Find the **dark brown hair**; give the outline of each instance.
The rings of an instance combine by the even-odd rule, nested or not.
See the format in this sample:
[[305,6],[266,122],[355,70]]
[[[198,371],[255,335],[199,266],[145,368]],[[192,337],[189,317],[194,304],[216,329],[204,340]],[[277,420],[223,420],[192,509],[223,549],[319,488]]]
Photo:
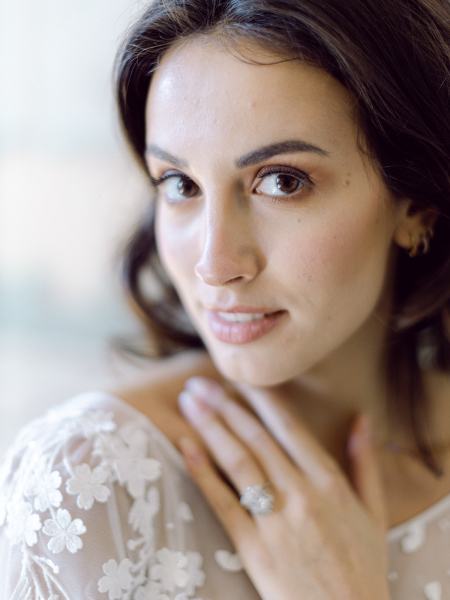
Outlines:
[[[248,40],[258,43],[288,60],[297,59],[322,68],[343,84],[356,100],[356,118],[368,151],[394,198],[410,198],[413,211],[432,211],[438,215],[429,253],[412,258],[400,250],[396,253],[391,317],[387,327],[384,370],[389,392],[388,409],[395,418],[410,428],[425,464],[438,476],[442,474],[419,425],[428,414],[421,369],[431,367],[448,373],[450,369],[449,315],[450,301],[450,191],[449,170],[450,124],[449,113],[450,13],[448,0],[238,0],[154,0],[130,28],[118,52],[115,65],[115,82],[121,125],[131,149],[143,170],[148,175],[145,159],[145,104],[153,73],[166,49],[190,36],[213,35],[225,43]],[[191,348],[205,348],[184,309],[158,258],[154,229],[154,202],[128,241],[123,251],[122,276],[133,307],[142,319],[152,346],[148,351],[149,358],[166,356]],[[145,291],[145,278],[152,278],[158,293]]]

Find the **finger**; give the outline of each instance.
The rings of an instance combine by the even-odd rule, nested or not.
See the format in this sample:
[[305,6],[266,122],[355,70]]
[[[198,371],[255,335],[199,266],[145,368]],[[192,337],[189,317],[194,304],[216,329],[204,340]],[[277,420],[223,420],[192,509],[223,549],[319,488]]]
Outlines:
[[348,452],[351,458],[351,476],[358,494],[366,507],[383,529],[386,532],[388,525],[386,509],[386,504],[380,466],[371,434],[370,421],[367,421],[367,428],[364,426],[367,415],[358,415],[353,422],[348,447]]
[[318,487],[328,484],[331,477],[344,477],[335,459],[329,454],[306,426],[299,415],[289,406],[289,402],[295,402],[295,398],[289,395],[286,390],[286,395],[279,390],[275,391],[255,387],[245,384],[232,382],[238,391],[250,405],[295,463]]
[[[247,409],[240,405],[222,389],[218,388],[214,393],[205,394],[201,396],[220,416],[228,427],[250,450],[263,468],[269,479],[277,489],[286,493],[292,488],[294,480],[298,484],[298,469],[292,462],[290,458],[276,442],[261,422]],[[196,394],[197,387],[195,378],[190,378],[185,385],[186,389]]]
[[218,466],[223,470],[238,493],[242,494],[246,487],[253,484],[262,484],[267,480],[267,476],[248,450],[220,421],[218,417],[211,408],[187,390],[183,390],[179,396],[179,404],[183,413],[198,431]]
[[235,494],[221,478],[205,454],[191,438],[183,437],[177,441],[186,460],[186,464],[193,479],[228,534],[240,556],[246,556],[251,554],[250,546],[257,538],[257,532],[255,524],[252,518],[240,504]]

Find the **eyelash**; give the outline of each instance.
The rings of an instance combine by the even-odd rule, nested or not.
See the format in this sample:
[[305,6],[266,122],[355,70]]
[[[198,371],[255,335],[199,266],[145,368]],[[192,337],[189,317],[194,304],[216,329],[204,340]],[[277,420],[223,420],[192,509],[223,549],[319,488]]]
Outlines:
[[[262,169],[257,175],[257,179],[261,181],[267,176],[275,174],[285,174],[290,175],[302,182],[306,188],[310,189],[314,186],[314,182],[308,173],[288,166],[269,166]],[[156,187],[160,186],[165,181],[174,177],[178,177],[187,181],[193,181],[183,173],[169,172],[156,179],[150,175],[151,182]],[[291,194],[277,197],[277,196],[268,195],[270,199],[273,203],[285,203],[287,199],[302,193],[304,189],[303,187],[300,191],[296,191]],[[180,204],[184,202],[167,202],[171,205]]]

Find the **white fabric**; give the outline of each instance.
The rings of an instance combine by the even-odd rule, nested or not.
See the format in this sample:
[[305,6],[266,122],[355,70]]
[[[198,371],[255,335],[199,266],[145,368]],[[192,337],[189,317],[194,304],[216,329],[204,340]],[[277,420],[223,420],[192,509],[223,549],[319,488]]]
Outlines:
[[[0,600],[190,600],[252,600],[260,597],[246,574],[226,532],[187,472],[182,456],[163,433],[144,415],[116,396],[98,390],[73,396],[22,428],[0,464]],[[450,495],[416,517],[390,530],[386,538],[390,555],[388,577],[392,600],[444,600],[450,598]]]

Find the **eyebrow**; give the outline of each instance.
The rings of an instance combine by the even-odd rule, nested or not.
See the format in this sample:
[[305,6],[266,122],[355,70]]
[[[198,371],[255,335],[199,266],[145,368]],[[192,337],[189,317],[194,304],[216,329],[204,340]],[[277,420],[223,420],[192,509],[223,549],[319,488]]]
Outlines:
[[[257,164],[264,160],[280,154],[296,152],[311,152],[323,156],[329,156],[329,152],[317,146],[302,140],[286,140],[281,142],[264,146],[251,151],[236,159],[234,163],[236,167],[241,168]],[[184,159],[176,157],[155,144],[149,144],[146,149],[146,154],[151,154],[176,166],[182,168],[189,168],[188,162]]]

